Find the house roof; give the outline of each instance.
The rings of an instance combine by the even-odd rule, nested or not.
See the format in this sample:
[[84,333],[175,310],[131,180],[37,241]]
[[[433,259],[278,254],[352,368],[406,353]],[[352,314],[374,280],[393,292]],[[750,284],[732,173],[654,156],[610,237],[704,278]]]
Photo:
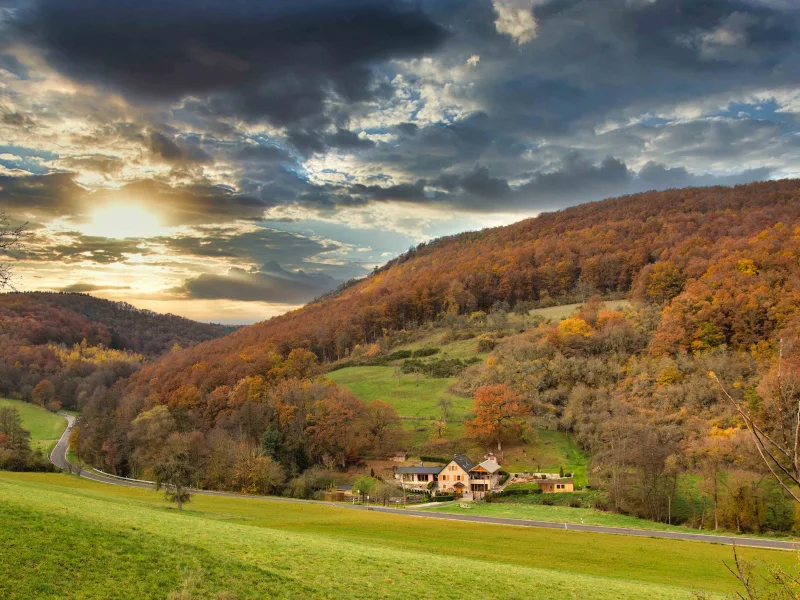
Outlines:
[[547,483],[572,483],[574,478],[550,478],[546,479],[537,480],[534,482],[538,484]]
[[468,472],[473,469],[476,465],[465,455],[461,454],[454,455],[453,461],[457,464],[463,469]]
[[411,466],[409,467],[397,467],[395,471],[399,473],[418,474],[433,474],[435,475],[440,473],[443,467],[429,467]]
[[500,465],[496,461],[488,459],[475,466],[480,467],[485,470],[491,474],[493,474],[501,469]]
[[462,482],[459,481],[454,484],[454,487],[466,487],[466,485]]

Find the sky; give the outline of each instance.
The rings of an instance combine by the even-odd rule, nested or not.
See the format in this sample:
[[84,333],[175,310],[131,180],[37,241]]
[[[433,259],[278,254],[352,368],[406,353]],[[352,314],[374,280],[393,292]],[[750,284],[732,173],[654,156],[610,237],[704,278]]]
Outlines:
[[204,321],[242,323],[259,321],[299,306],[430,238],[509,223],[575,204],[640,191],[700,185],[728,185],[800,175],[800,2],[793,0],[227,0],[0,0],[0,210],[29,231],[24,247],[12,254],[17,290],[79,291]]

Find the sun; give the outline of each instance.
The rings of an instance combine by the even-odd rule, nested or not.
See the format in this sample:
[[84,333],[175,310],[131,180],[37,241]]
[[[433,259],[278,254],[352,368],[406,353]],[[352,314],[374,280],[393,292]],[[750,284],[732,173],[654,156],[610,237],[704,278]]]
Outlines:
[[94,236],[118,239],[131,238],[143,238],[154,237],[162,234],[164,229],[160,224],[158,216],[151,210],[140,204],[128,203],[107,205],[95,211],[91,215],[89,224],[84,228],[85,233]]

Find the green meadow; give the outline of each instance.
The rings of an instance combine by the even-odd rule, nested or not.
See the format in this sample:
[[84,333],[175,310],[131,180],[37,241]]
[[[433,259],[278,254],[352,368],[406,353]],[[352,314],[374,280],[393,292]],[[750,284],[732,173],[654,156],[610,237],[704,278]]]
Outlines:
[[[0,597],[11,599],[44,598],[210,598],[214,599],[363,597],[367,598],[452,597],[454,589],[472,590],[484,598],[532,598],[665,599],[690,598],[696,589],[724,595],[736,588],[723,563],[732,559],[730,547],[705,543],[428,520],[304,502],[195,496],[183,513],[166,506],[160,493],[93,483],[67,475],[0,473]],[[781,564],[787,567],[797,559],[792,553],[741,548],[742,555],[760,565]]]
[[66,420],[63,418],[35,405],[20,401],[0,398],[0,406],[12,406],[18,410],[22,419],[22,426],[31,433],[31,441],[34,448],[41,448],[46,455],[50,453],[66,427]]
[[473,399],[455,396],[446,392],[456,378],[437,378],[421,377],[417,380],[414,375],[403,375],[398,383],[393,367],[371,366],[349,367],[331,372],[328,376],[338,384],[345,386],[363,401],[383,400],[392,404],[401,417],[414,417],[430,419],[439,418],[441,410],[436,406],[441,398],[447,398],[453,401],[452,414],[453,419],[464,419],[470,414]]

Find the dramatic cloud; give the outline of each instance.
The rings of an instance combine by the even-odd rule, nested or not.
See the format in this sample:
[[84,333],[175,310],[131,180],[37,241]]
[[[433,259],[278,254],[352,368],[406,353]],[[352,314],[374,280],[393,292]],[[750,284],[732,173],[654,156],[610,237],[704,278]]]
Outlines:
[[26,250],[13,256],[25,288],[81,289],[150,306],[186,306],[185,314],[270,315],[288,309],[369,270],[421,240],[488,225],[498,225],[573,204],[641,191],[698,185],[731,185],[767,178],[800,176],[800,4],[783,0],[407,0],[189,1],[5,0],[0,18],[0,210],[32,229]]
[[290,272],[282,269],[275,261],[264,265],[260,270],[250,271],[234,268],[229,270],[227,274],[203,274],[196,278],[187,280],[183,286],[175,290],[193,299],[224,299],[244,301],[256,301],[289,304],[300,304],[305,303],[335,287],[336,281],[325,275],[309,275],[302,271]]
[[102,86],[129,96],[174,102],[188,96],[207,96],[209,110],[254,118],[265,116],[277,124],[289,124],[324,112],[326,102],[334,97],[348,102],[372,99],[370,68],[373,64],[394,58],[414,56],[435,50],[445,40],[445,31],[408,2],[384,0],[325,0],[253,2],[243,0],[221,3],[214,0],[176,0],[166,3],[150,0],[121,0],[110,3],[103,0],[46,0],[17,12],[16,30],[23,40],[41,49],[50,64],[74,80]]

